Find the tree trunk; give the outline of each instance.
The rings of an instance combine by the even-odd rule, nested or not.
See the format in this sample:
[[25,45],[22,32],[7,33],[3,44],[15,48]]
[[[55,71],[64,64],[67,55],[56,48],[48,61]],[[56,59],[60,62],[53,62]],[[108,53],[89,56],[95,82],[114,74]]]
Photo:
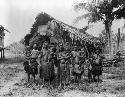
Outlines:
[[121,50],[120,49],[120,28],[118,29],[117,42],[117,51]]
[[112,57],[112,42],[111,37],[111,33],[109,32],[108,38],[109,50],[109,59],[113,58]]
[[107,19],[105,22],[105,26],[106,32],[108,36],[108,40],[109,50],[109,59],[111,59],[113,54],[112,45],[112,39],[111,35],[112,37],[111,32],[111,28],[112,22],[109,22]]

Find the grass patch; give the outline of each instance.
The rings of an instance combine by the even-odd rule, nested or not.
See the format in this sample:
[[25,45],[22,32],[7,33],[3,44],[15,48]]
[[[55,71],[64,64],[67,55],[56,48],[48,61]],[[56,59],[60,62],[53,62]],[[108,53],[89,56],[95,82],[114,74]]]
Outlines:
[[121,66],[123,67],[104,67],[103,70],[104,73],[115,74],[125,74],[125,67]]
[[22,54],[15,54],[9,53],[5,53],[5,59],[0,59],[0,63],[3,64],[1,63],[8,64],[19,63],[24,61],[25,60],[25,56]]
[[120,80],[125,80],[125,75],[113,75],[108,77],[107,78],[107,79],[111,79]]
[[0,63],[9,64],[20,63],[24,61],[26,59],[23,57],[14,57],[12,58],[7,58],[0,61]]
[[120,91],[121,91],[125,90],[125,83],[124,85],[116,87],[115,90]]

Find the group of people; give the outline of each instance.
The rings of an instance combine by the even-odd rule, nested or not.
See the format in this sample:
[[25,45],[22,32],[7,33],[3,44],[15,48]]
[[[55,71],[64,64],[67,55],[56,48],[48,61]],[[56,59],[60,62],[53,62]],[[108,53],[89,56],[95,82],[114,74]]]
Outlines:
[[28,53],[27,54],[27,60],[28,58],[27,64],[29,65],[25,65],[26,63],[25,61],[24,68],[25,70],[28,74],[28,78],[30,78],[30,74],[32,74],[34,77],[34,82],[35,80],[35,75],[39,74],[39,77],[42,79],[43,85],[46,81],[50,84],[52,84],[53,80],[56,79],[57,79],[60,86],[68,84],[70,84],[70,82],[72,78],[76,81],[81,81],[81,78],[84,72],[84,68],[87,63],[88,65],[88,78],[91,79],[93,74],[93,78],[94,80],[96,75],[101,75],[102,71],[102,66],[101,59],[99,56],[99,54],[93,54],[93,56],[89,58],[86,55],[85,49],[84,48],[80,48],[77,46],[70,47],[69,43],[65,43],[65,45],[62,43],[61,42],[58,46],[56,45],[52,45],[45,41],[42,46],[41,51],[39,51],[37,50],[37,46],[36,44],[34,45],[32,50]]

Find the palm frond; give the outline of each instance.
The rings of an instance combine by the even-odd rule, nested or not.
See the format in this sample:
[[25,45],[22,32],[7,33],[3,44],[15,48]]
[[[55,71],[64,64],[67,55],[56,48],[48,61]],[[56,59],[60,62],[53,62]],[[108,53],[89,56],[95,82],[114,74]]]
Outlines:
[[73,20],[73,24],[76,24],[80,21],[84,19],[86,19],[91,16],[92,13],[89,13],[76,17],[74,21]]
[[83,9],[89,12],[81,16],[78,16],[73,22],[73,24],[75,24],[79,22],[80,20],[84,19],[88,19],[88,21],[89,23],[96,22],[100,20],[104,19],[103,16],[98,7],[96,4],[97,3],[91,3],[87,2],[89,3],[77,3],[79,4],[75,5],[75,9],[81,10],[80,9],[82,10]]
[[117,19],[125,18],[125,6],[122,7],[117,10],[113,12],[113,14],[116,20]]
[[94,12],[97,11],[97,8],[95,3],[88,3],[85,9],[86,10],[90,12]]
[[10,33],[11,33],[9,30],[5,29],[4,30],[6,31]]
[[80,20],[87,19],[89,23],[91,23],[96,22],[103,19],[103,16],[100,14],[96,12],[90,12],[88,13],[87,13],[83,15],[77,17],[73,22],[73,24],[75,24],[79,22]]
[[124,4],[125,4],[125,0],[112,0],[111,3],[111,5],[115,8],[116,8]]
[[97,8],[95,3],[86,2],[88,3],[86,3],[82,2],[80,3],[79,3],[74,6],[74,10],[77,11],[83,10],[83,9],[89,12],[94,12],[92,11],[96,10],[96,8]]
[[86,3],[81,3],[83,2],[79,3],[74,6],[74,10],[77,11],[84,9],[86,5]]

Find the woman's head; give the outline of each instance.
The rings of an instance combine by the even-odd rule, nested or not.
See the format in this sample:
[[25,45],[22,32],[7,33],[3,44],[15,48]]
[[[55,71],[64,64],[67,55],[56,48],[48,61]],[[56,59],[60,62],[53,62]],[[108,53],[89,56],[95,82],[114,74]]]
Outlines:
[[60,43],[59,46],[59,50],[60,52],[64,51],[64,48],[63,43]]
[[37,44],[34,44],[33,47],[33,49],[37,49]]
[[77,46],[74,46],[74,50],[76,51],[77,50]]
[[54,52],[55,54],[56,50],[56,47],[54,46],[52,47],[51,48],[51,52]]
[[46,40],[43,44],[43,48],[47,48],[48,46],[48,42]]

